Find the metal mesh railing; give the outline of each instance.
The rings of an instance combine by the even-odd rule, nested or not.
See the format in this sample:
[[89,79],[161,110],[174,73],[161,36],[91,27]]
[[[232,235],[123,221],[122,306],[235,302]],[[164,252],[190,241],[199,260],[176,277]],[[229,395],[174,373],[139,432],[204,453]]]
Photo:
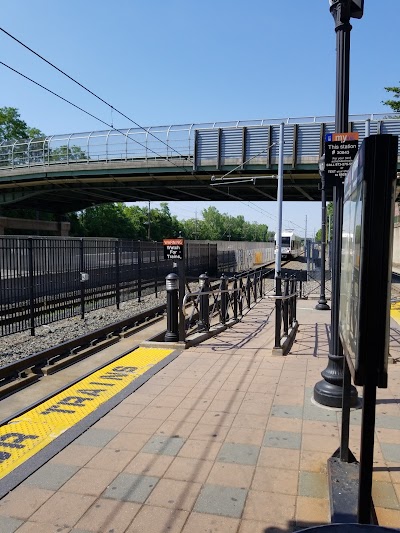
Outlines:
[[[325,124],[330,127],[334,122],[334,117],[328,116],[294,118],[293,117],[190,124],[136,128],[53,135],[39,138],[11,141],[3,141],[0,145],[0,167],[5,169],[22,167],[49,166],[56,164],[67,164],[128,161],[133,160],[180,159],[194,165],[196,132],[214,131],[221,129],[229,138],[229,132],[243,127],[254,133],[263,128],[271,127],[271,136],[275,135],[280,123],[285,122],[288,137],[285,139],[287,155],[293,152],[294,132],[293,124],[298,124],[298,144],[297,148],[299,157],[319,154],[319,144],[318,125]],[[355,130],[360,130],[360,140],[364,134],[366,121],[371,121],[371,133],[377,132],[399,134],[400,130],[400,121],[396,114],[363,114],[350,116],[349,121],[353,122]],[[252,145],[259,153],[258,138],[249,134],[246,144],[246,150],[252,153]],[[231,148],[231,143],[227,141],[222,150],[221,157],[235,157],[235,153]],[[218,135],[214,135],[213,147],[218,150]]]

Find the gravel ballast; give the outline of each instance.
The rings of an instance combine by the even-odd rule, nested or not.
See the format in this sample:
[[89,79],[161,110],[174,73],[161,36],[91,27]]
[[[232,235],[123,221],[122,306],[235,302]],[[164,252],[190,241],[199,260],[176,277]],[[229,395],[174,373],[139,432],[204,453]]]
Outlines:
[[166,292],[160,292],[157,298],[153,294],[142,297],[141,303],[136,300],[121,302],[119,311],[114,305],[86,313],[84,320],[79,315],[35,328],[35,336],[30,336],[30,330],[2,337],[0,341],[0,367],[10,364],[34,354],[55,346],[64,342],[72,340],[109,325],[129,318],[150,309],[166,303]]

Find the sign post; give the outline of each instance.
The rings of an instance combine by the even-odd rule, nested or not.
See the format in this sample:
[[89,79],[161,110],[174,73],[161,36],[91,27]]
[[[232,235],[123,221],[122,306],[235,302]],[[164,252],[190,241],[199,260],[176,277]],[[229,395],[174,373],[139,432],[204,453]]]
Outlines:
[[359,134],[356,132],[349,132],[347,133],[333,133],[325,135],[325,178],[327,186],[335,186],[338,182],[343,182],[350,167],[358,151],[358,144]]
[[185,342],[185,318],[183,310],[183,302],[185,291],[186,282],[185,275],[185,243],[182,237],[172,238],[163,239],[164,255],[165,260],[174,260],[174,267],[178,267],[179,285],[179,342]]
[[184,238],[169,238],[167,239],[163,239],[164,253],[164,260],[183,260],[184,252]]

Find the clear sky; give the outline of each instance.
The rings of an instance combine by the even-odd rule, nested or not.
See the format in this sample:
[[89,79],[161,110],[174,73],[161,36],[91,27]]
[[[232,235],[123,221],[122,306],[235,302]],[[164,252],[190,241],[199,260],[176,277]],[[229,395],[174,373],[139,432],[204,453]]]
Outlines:
[[[270,118],[334,115],[336,54],[334,25],[327,0],[168,0],[71,0],[67,2],[36,0],[32,2],[3,2],[0,26],[46,58],[143,126]],[[400,83],[398,22],[400,14],[400,0],[365,0],[365,13],[362,19],[352,21],[351,43],[350,114],[390,112],[381,102],[391,96],[383,89]],[[47,134],[65,133],[105,129],[100,123],[0,66],[0,106],[16,107],[28,125],[37,127]],[[131,124],[74,84],[5,35],[0,33],[1,60],[104,120],[122,128]],[[307,214],[309,236],[320,227],[320,204],[308,202],[294,203],[284,202],[283,227],[295,227],[302,235]],[[234,215],[242,214],[247,220],[266,224],[275,231],[277,208],[274,202],[256,202],[257,207],[235,202],[213,203],[222,212]],[[172,213],[181,218],[200,217],[202,209],[212,203],[169,203]]]

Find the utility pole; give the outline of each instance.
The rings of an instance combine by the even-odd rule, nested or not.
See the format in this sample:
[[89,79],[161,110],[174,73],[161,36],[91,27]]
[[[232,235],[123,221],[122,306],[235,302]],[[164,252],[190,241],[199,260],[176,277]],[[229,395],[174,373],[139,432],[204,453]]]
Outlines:
[[195,210],[195,231],[193,233],[195,237],[195,240],[197,240],[198,230],[198,223],[197,214],[197,210]]
[[316,306],[316,310],[329,310],[330,308],[327,302],[325,294],[325,275],[326,241],[326,201],[325,178],[325,154],[323,154],[319,161],[319,169],[321,180],[321,271],[320,296],[318,304]]
[[[307,238],[307,214],[305,217],[305,229],[304,246],[304,251],[305,257],[307,260],[308,262],[308,255]],[[307,270],[308,272],[308,267]]]
[[149,242],[151,239],[151,218],[150,214],[151,202],[149,199],[148,204],[148,227],[147,236]]
[[275,259],[275,278],[281,275],[281,259],[282,237],[282,214],[283,192],[283,164],[284,160],[283,156],[284,144],[284,123],[281,123],[279,133],[279,148],[278,171],[278,187],[277,194],[278,212],[277,237],[277,251]]

